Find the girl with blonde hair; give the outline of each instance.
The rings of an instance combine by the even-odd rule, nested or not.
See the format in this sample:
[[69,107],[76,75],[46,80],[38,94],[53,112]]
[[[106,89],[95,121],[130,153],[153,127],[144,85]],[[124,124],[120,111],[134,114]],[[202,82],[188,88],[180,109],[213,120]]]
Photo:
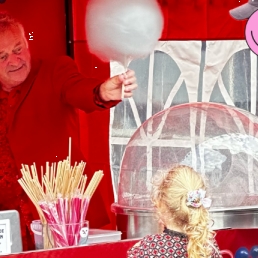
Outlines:
[[153,204],[156,209],[157,216],[164,226],[164,230],[162,234],[149,235],[144,238],[128,251],[128,257],[132,258],[141,257],[165,257],[214,258],[221,258],[220,252],[218,246],[214,237],[215,233],[210,229],[210,221],[208,209],[211,204],[211,199],[206,197],[206,186],[204,180],[201,175],[188,166],[181,165],[177,165],[165,172],[160,172],[152,178],[152,189],[151,196]]

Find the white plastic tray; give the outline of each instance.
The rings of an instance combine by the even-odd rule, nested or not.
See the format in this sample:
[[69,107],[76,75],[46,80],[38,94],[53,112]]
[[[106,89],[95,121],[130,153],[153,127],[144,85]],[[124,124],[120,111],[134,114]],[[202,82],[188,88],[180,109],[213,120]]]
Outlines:
[[87,239],[87,244],[99,243],[106,242],[112,242],[121,240],[121,231],[109,230],[94,229],[90,229],[89,232],[88,241]]

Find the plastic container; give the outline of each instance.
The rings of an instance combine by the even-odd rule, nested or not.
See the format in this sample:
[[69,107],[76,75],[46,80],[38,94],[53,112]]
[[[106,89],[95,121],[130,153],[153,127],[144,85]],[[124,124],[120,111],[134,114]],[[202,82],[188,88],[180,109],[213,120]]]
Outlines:
[[[62,225],[58,227],[57,223],[52,225],[47,225],[47,227],[43,227],[41,221],[39,220],[33,220],[31,224],[31,230],[32,230],[34,234],[35,248],[36,250],[52,248],[69,246],[74,245],[86,245],[87,243],[89,223],[90,222],[86,221],[82,223],[78,223],[77,232],[80,235],[76,235],[75,232],[72,233],[73,237],[73,242],[69,244],[68,243],[63,245],[62,244],[62,239],[59,238],[59,240],[52,237],[52,232],[54,228],[61,230],[61,227],[65,227],[68,231],[69,225],[71,230],[74,226],[71,228],[72,224]],[[45,232],[46,236],[45,241],[46,241],[44,246],[44,241],[43,232]],[[82,230],[78,231],[78,227],[82,228],[80,229]],[[67,235],[68,234],[70,232],[66,232]]]
[[106,242],[113,242],[121,240],[121,236],[122,232],[121,231],[109,230],[94,229],[90,229],[89,232],[89,234],[87,244],[99,243]]
[[150,196],[151,186],[151,180],[158,170],[167,170],[173,164],[189,165],[207,178],[209,182],[209,195],[212,199],[212,205],[211,210],[215,228],[239,227],[243,228],[258,227],[257,211],[258,195],[258,117],[245,110],[235,107],[217,103],[198,102],[173,106],[158,113],[146,120],[135,132],[126,145],[122,160],[119,174],[118,199],[111,207],[112,211],[116,214],[118,230],[123,232],[122,238],[139,238],[149,234],[157,233],[158,226]]
[[32,230],[34,234],[35,246],[36,250],[38,250],[43,249],[43,245],[44,245],[43,241],[42,230],[42,225],[40,220],[34,220],[33,222],[32,220],[31,226],[31,230]]
[[[49,241],[50,245],[49,247],[56,248],[74,246],[86,245],[87,243],[88,236],[89,232],[89,221],[85,220],[86,221],[75,223],[54,223],[52,224],[48,223],[43,226],[43,231],[44,241]],[[46,249],[46,246],[43,247]]]
[[151,181],[152,176],[159,170],[166,170],[173,164],[181,164],[190,166],[205,176],[209,181],[210,194],[212,198],[212,208],[233,208],[257,205],[258,199],[258,179],[257,175],[258,167],[258,117],[244,110],[223,104],[198,102],[200,103],[190,103],[174,106],[156,114],[144,122],[136,131],[129,141],[125,149],[121,165],[118,193],[118,205],[137,208],[152,208],[152,204],[150,199]]
[[[110,230],[93,229],[89,229],[89,233],[87,243],[83,242],[85,243],[80,242],[79,245],[85,245],[96,243],[109,242],[113,242],[121,240],[121,235],[122,233],[120,231]],[[34,234],[34,237],[36,250],[44,249],[44,245],[42,233],[43,228],[40,220],[33,220],[31,224],[31,228]]]

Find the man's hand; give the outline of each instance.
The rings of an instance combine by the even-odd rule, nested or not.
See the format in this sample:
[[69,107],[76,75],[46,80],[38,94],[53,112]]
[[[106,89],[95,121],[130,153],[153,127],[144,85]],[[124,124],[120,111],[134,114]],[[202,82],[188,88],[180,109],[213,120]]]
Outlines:
[[102,83],[99,90],[99,94],[100,98],[104,101],[119,100],[121,100],[122,92],[122,85],[124,85],[124,98],[128,98],[133,96],[133,92],[137,87],[135,72],[131,70],[129,70],[124,74],[118,75],[113,77]]

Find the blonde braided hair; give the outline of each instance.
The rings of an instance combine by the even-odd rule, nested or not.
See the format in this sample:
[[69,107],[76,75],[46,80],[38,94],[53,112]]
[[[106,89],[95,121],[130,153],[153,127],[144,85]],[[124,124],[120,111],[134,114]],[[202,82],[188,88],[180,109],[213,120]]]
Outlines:
[[155,176],[153,177],[152,184],[152,191],[151,196],[153,204],[157,207],[157,214],[164,224],[169,224],[170,219],[175,224],[184,230],[188,238],[188,243],[187,250],[189,258],[197,258],[202,257],[207,258],[211,256],[213,245],[211,240],[214,238],[214,233],[208,225],[210,221],[208,210],[202,206],[198,208],[187,206],[187,194],[191,191],[199,189],[206,190],[206,186],[202,176],[191,168],[183,165],[177,165],[165,172],[160,172]]

